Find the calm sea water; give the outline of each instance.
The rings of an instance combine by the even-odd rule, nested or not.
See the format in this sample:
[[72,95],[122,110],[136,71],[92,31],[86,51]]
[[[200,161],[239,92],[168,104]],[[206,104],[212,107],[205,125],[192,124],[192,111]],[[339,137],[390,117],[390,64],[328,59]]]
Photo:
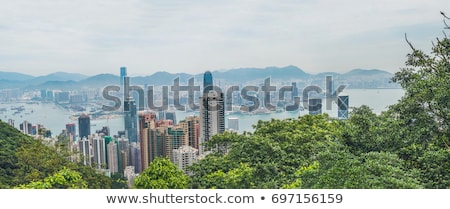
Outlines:
[[[65,124],[69,123],[73,123],[77,124],[77,120],[71,118],[72,113],[53,104],[39,103],[41,104],[31,104],[20,103],[16,104],[0,104],[0,108],[7,108],[6,112],[0,113],[0,120],[7,122],[9,118],[15,120],[15,127],[18,128],[20,123],[26,120],[34,124],[42,124],[47,128],[51,130],[54,136],[60,133],[65,128]],[[400,89],[347,89],[343,92],[349,96],[349,103],[350,107],[358,107],[362,105],[367,105],[372,108],[374,112],[378,114],[387,109],[388,106],[396,103],[404,94],[404,90]],[[227,115],[225,122],[227,127],[227,119],[231,117],[239,119],[239,132],[248,131],[253,131],[252,125],[257,123],[260,120],[269,120],[272,118],[282,119],[299,117],[297,116],[309,113],[306,111],[299,111],[297,112],[273,112],[269,114],[240,115],[236,114]],[[109,126],[112,134],[116,134],[120,130],[124,130],[124,122],[123,117],[115,117],[115,118],[91,120],[91,134],[98,130],[103,126]],[[337,116],[337,106],[333,102],[332,110],[322,110],[333,116]],[[194,113],[181,112],[177,112],[176,115],[178,121]],[[11,107],[18,107],[22,105],[26,109],[19,114],[15,114]]]

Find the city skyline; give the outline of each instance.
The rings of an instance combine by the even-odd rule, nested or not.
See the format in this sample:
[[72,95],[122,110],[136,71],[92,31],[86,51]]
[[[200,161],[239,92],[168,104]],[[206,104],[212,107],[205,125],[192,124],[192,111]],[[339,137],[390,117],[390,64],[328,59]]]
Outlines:
[[432,3],[428,1],[386,1],[368,2],[349,0],[337,2],[317,1],[272,1],[182,2],[178,1],[124,2],[120,1],[104,3],[97,1],[89,1],[80,8],[79,2],[61,1],[57,3],[28,1],[12,2],[5,2],[0,10],[0,43],[3,47],[0,51],[0,71],[19,72],[38,76],[60,71],[81,73],[88,75],[111,72],[116,72],[117,66],[126,66],[133,71],[130,76],[151,74],[158,71],[196,73],[245,67],[263,68],[269,66],[280,66],[295,65],[311,73],[330,71],[343,72],[358,68],[374,68],[394,72],[404,65],[405,56],[411,50],[404,39],[405,32],[417,49],[428,49],[431,45],[431,41],[442,34],[442,17],[439,13],[446,1],[437,0]]

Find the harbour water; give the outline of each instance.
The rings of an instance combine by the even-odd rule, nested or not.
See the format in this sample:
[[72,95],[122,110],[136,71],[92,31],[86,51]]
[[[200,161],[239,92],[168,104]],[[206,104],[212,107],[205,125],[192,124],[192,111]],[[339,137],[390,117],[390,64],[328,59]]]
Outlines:
[[[0,104],[0,112],[0,119],[6,123],[9,119],[14,119],[16,129],[21,123],[26,120],[34,125],[41,124],[52,131],[52,135],[55,136],[65,129],[65,124],[70,123],[78,123],[75,117],[71,117],[74,113],[52,103],[17,103],[13,104],[10,103],[6,104]],[[362,105],[367,105],[372,108],[374,112],[378,114],[387,109],[388,106],[396,103],[404,95],[404,90],[400,89],[346,89],[343,93],[349,96],[349,107],[358,107]],[[299,115],[308,114],[308,111],[304,111],[290,112],[289,111],[279,112],[272,112],[264,114],[232,114],[226,115],[225,122],[225,126],[228,127],[227,123],[227,119],[231,117],[239,119],[239,132],[248,131],[253,131],[252,125],[257,123],[260,120],[269,120],[272,118],[281,119],[298,117]],[[119,131],[124,129],[124,122],[123,117],[106,117],[106,118],[91,120],[91,133],[95,133],[95,130],[99,130],[104,126],[108,126],[113,135]],[[178,121],[183,119],[187,116],[196,114],[192,112],[188,112],[176,111],[176,117]],[[334,102],[330,111],[323,108],[323,112],[327,112],[329,115],[337,117],[337,106]],[[19,112],[13,109],[23,106],[24,110]]]

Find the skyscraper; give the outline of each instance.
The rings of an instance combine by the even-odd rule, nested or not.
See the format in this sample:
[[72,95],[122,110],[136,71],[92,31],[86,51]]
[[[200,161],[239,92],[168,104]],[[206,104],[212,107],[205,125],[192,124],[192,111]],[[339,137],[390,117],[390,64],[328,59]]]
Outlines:
[[106,165],[109,166],[109,156],[108,152],[109,152],[108,148],[108,144],[113,141],[113,138],[110,136],[104,136],[104,141],[106,150],[105,155]]
[[32,134],[32,124],[25,120],[24,122],[20,124],[20,130],[25,134]]
[[150,162],[149,149],[150,151],[149,144],[149,128],[150,128],[153,121],[153,125],[156,120],[156,115],[154,112],[146,111],[139,111],[138,115],[139,119],[139,131],[140,159],[141,164],[139,167],[135,167],[136,171],[136,174],[138,170],[143,170],[148,167],[148,166]]
[[138,138],[137,115],[137,110],[135,102],[133,98],[129,93],[129,77],[125,77],[124,80],[124,98],[125,96],[124,103],[124,117],[126,136],[131,144],[131,142],[138,142]]
[[118,162],[119,166],[118,168],[120,173],[123,174],[124,170],[125,170],[126,166],[130,165],[131,163],[129,144],[129,140],[128,140],[125,138],[120,138],[117,140],[118,152]]
[[[164,136],[157,128],[153,127],[148,129],[148,157],[147,162],[152,162],[155,158],[159,157],[164,156],[164,149],[165,145],[164,140]],[[148,164],[143,164],[142,170],[145,170],[148,166]],[[143,150],[140,151],[143,152]],[[142,158],[141,161],[143,160]]]
[[[224,94],[216,89],[210,88],[213,86],[212,75],[208,70],[204,75],[204,90],[203,95],[200,99],[200,128],[201,136],[199,140],[199,154],[203,154],[205,150],[201,143],[207,142],[213,135],[224,132],[225,128],[225,120]],[[205,90],[210,87],[209,91]]]
[[78,141],[79,145],[79,149],[81,157],[82,157],[82,161],[84,165],[91,165],[91,155],[92,153],[90,147],[90,141],[86,138],[85,137]]
[[338,109],[338,118],[341,119],[348,119],[349,107],[349,96],[345,95],[341,95],[339,96],[338,97],[338,105],[337,103]]
[[140,173],[142,171],[141,168],[141,152],[139,143],[136,143],[134,142],[130,144],[130,151],[131,165],[134,169],[135,174],[136,173]]
[[292,86],[293,90],[292,88],[291,100],[294,101],[294,98],[297,97],[298,97],[298,89],[297,84],[296,82],[292,82]]
[[90,118],[87,114],[83,113],[83,115],[82,113],[78,119],[79,137],[80,139],[84,138],[88,138],[91,133]]
[[213,84],[213,80],[212,75],[210,71],[206,71],[204,74],[203,80],[203,84],[204,90],[207,89],[208,86],[209,88],[208,90],[212,89]]
[[96,135],[93,139],[93,152],[95,167],[98,169],[102,169],[106,167],[106,149],[104,137]]
[[182,127],[178,126],[164,126],[166,127],[161,127],[160,126],[159,131],[163,133],[165,145],[164,143],[164,156],[167,157],[173,162],[173,150],[178,148],[182,146],[184,141],[184,131]]
[[127,75],[127,71],[126,67],[120,67],[120,83],[123,87],[124,81],[124,79]]
[[184,121],[180,122],[180,124],[179,125],[183,127],[185,135],[185,138],[183,144],[190,146],[197,149],[199,148],[199,137],[200,133],[199,128],[199,120],[200,120],[198,116],[187,116]]
[[69,123],[71,124],[66,124],[66,131],[68,135],[71,134],[69,135],[75,136],[76,134],[76,125],[73,123]]
[[328,98],[332,98],[336,96],[334,93],[334,84],[332,76],[326,76],[326,95]]
[[118,173],[119,171],[118,154],[117,148],[117,144],[113,141],[112,141],[107,145],[108,155],[108,167],[111,173],[111,174]]

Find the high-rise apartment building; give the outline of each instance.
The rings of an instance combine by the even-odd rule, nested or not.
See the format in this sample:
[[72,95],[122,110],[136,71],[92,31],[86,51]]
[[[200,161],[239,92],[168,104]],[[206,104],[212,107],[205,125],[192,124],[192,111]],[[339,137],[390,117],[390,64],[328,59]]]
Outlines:
[[191,165],[195,162],[196,162],[198,155],[198,150],[190,146],[185,145],[173,150],[173,163],[177,165],[179,169],[183,170],[186,174],[190,175],[192,173],[187,170],[187,167]]
[[134,169],[135,174],[136,173],[140,173],[142,171],[141,168],[141,148],[139,143],[136,143],[134,142],[130,144],[130,155],[131,163],[129,166],[131,165]]
[[139,121],[139,134],[140,156],[140,160],[141,164],[139,167],[139,169],[135,168],[137,170],[145,170],[148,166],[150,162],[150,158],[151,159],[149,154],[150,150],[149,145],[149,129],[153,126],[155,126],[156,116],[157,115],[153,112],[147,111],[139,111],[138,115]]
[[22,133],[26,134],[30,134],[31,136],[32,132],[32,124],[25,120],[24,122],[19,125],[20,127],[20,131],[21,129]]
[[85,137],[78,141],[79,146],[79,150],[81,157],[82,163],[85,165],[91,165],[91,158],[92,154],[90,145],[90,141]]
[[107,146],[108,154],[108,167],[111,174],[118,173],[119,171],[119,161],[117,145],[114,141],[110,141]]
[[123,174],[125,167],[131,164],[130,151],[129,145],[129,140],[125,138],[119,138],[117,139],[118,153],[118,160],[119,168],[118,168],[120,173]]
[[291,100],[294,101],[295,97],[296,97],[300,96],[298,94],[298,89],[297,84],[296,82],[292,82],[292,87]]
[[96,135],[93,139],[93,150],[94,162],[95,168],[99,169],[103,169],[106,168],[106,152],[105,139],[101,136]]
[[180,122],[179,125],[183,127],[184,131],[185,137],[183,144],[190,146],[197,149],[199,148],[200,125],[200,118],[197,116],[187,116],[184,121]]

